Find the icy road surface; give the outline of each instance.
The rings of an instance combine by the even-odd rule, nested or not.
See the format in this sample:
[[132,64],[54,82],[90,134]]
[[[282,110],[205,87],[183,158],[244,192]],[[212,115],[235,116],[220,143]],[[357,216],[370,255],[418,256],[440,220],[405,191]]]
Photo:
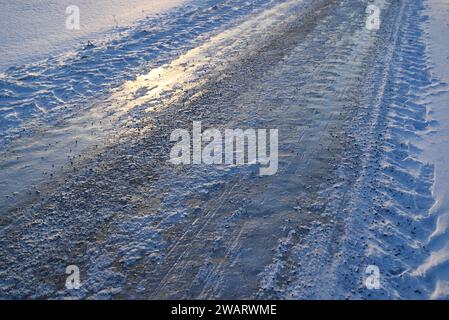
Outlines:
[[[432,24],[435,2],[422,0],[329,1],[250,1],[228,0],[188,4],[190,9],[168,12],[166,25],[146,26],[144,21],[134,29],[123,30],[118,38],[61,58],[54,67],[44,63],[8,70],[1,81],[2,125],[0,244],[0,298],[143,298],[147,299],[200,298],[240,299],[359,298],[448,298],[443,271],[448,257],[438,251],[448,238],[440,237],[440,245],[428,243],[433,233],[446,234],[435,208],[434,185],[437,162],[424,158],[431,148],[425,143],[444,129],[430,108],[449,102],[444,78],[433,71],[448,64],[437,53],[448,48],[430,50],[437,28]],[[201,121],[204,128],[279,128],[279,171],[274,176],[259,176],[258,166],[175,166],[169,163],[171,131],[178,128],[191,129],[193,121]],[[369,291],[364,284],[366,266],[377,265],[381,273],[381,289]],[[81,289],[65,289],[65,267],[76,264],[81,270]],[[382,10],[380,30],[366,29],[367,4],[374,4]],[[448,5],[440,2],[438,12],[448,12]]]
[[[17,0],[13,1],[7,0],[0,0],[0,37],[1,41],[0,52],[0,71],[4,71],[13,65],[35,62],[47,56],[58,54],[102,35],[111,34],[115,31],[110,28],[119,28],[131,23],[136,19],[141,19],[151,14],[160,13],[174,6],[178,5],[183,2],[179,0],[41,0]],[[80,12],[79,28],[71,29],[66,28],[66,22],[73,12],[72,6],[76,6]]]

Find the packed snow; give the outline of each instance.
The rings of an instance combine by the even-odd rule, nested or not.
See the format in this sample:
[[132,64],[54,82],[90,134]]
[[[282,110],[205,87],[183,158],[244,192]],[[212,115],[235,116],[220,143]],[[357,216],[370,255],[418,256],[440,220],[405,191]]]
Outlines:
[[[86,27],[76,35],[56,31],[55,24],[63,24],[65,1],[13,2],[0,0],[1,25],[2,50],[0,88],[0,298],[93,299],[141,298],[158,299],[449,299],[449,225],[448,200],[449,120],[446,109],[449,103],[449,38],[449,3],[444,0],[337,0],[321,0],[93,1],[78,1]],[[173,165],[169,160],[173,129],[191,129],[193,121],[201,121],[205,128],[274,128],[279,130],[279,170],[274,176],[260,176],[257,165]],[[76,290],[66,287],[66,266],[75,265],[81,270],[81,286]],[[380,27],[377,31],[366,27],[370,4],[380,9]],[[366,281],[374,267],[379,271],[380,287],[371,289]],[[43,26],[40,40],[36,40],[37,25]],[[2,24],[19,26],[11,31]]]

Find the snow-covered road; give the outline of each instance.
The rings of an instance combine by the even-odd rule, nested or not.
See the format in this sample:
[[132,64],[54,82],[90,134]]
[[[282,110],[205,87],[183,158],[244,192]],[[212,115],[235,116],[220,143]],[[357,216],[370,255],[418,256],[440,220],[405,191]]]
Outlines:
[[[449,47],[432,47],[432,42],[441,31],[432,19],[436,10],[447,24],[448,5],[434,0],[395,1],[390,0],[250,1],[211,1],[210,7],[192,4],[189,12],[170,13],[172,18],[156,37],[144,23],[120,38],[82,53],[83,57],[50,69],[38,65],[30,82],[18,78],[23,69],[13,70],[1,81],[2,98],[10,105],[3,110],[4,150],[0,157],[0,184],[4,185],[0,208],[0,298],[169,298],[274,299],[448,298],[444,272],[446,257],[439,250],[447,244],[444,210],[435,211],[435,193],[444,198],[443,188],[433,183],[444,166],[432,157],[432,140],[441,148],[447,145],[437,107],[449,102],[446,81],[435,69],[449,67],[439,53]],[[168,162],[171,146],[170,135],[176,128],[191,129],[193,121],[201,121],[205,128],[274,128],[279,130],[279,170],[274,176],[260,176],[258,166],[208,165],[176,166]],[[25,115],[14,122],[6,115],[23,102],[54,102],[48,116]],[[61,79],[86,79],[85,89],[72,83],[61,97],[58,84],[41,81],[46,73],[61,75]],[[65,289],[65,267],[76,264],[81,270],[81,289]],[[366,267],[375,265],[380,269],[381,289],[371,290],[365,286]],[[366,29],[367,5],[375,4],[381,11],[380,30]],[[144,63],[138,59],[149,52],[141,43],[150,43],[158,38],[157,60]],[[438,243],[429,243],[438,226],[440,231]],[[165,27],[176,32],[177,37],[162,33]],[[195,35],[185,35],[184,26],[190,26]],[[32,83],[48,89],[35,92]],[[90,90],[105,90],[104,95],[91,94]],[[95,102],[80,108],[87,97]],[[127,64],[115,64],[115,59],[123,59]],[[116,83],[106,75],[117,74]]]

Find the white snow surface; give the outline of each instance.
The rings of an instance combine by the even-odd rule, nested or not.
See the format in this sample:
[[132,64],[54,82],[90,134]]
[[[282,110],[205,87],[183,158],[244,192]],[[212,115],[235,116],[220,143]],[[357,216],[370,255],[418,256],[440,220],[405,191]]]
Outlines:
[[[58,56],[6,70],[0,80],[0,227],[0,298],[137,298],[412,299],[449,299],[449,92],[449,41],[447,36],[449,5],[446,0],[303,1],[211,0],[190,2],[129,26],[118,26],[106,37],[94,37],[94,47],[82,47]],[[170,132],[176,128],[188,128],[194,119],[218,128],[278,128],[280,133],[279,173],[262,179],[254,166],[202,166],[178,167],[167,164]],[[83,269],[83,287],[75,293],[63,288],[64,266],[74,263]],[[378,32],[365,29],[366,5],[375,3],[382,11],[382,24]],[[381,289],[369,290],[365,285],[365,268],[373,264],[380,268]],[[135,0],[135,8],[124,21],[132,21],[142,13],[141,2]],[[125,1],[119,1],[104,17],[114,14]],[[99,30],[95,23],[83,37]],[[13,48],[16,35],[9,40]]]
[[[0,52],[0,72],[10,67],[31,62],[72,49],[84,42],[95,39],[114,28],[127,25],[146,16],[164,11],[183,2],[183,0],[30,0],[0,0],[0,37],[1,41]],[[80,30],[66,30],[66,20],[69,15],[65,9],[70,6],[77,6],[80,11]]]

